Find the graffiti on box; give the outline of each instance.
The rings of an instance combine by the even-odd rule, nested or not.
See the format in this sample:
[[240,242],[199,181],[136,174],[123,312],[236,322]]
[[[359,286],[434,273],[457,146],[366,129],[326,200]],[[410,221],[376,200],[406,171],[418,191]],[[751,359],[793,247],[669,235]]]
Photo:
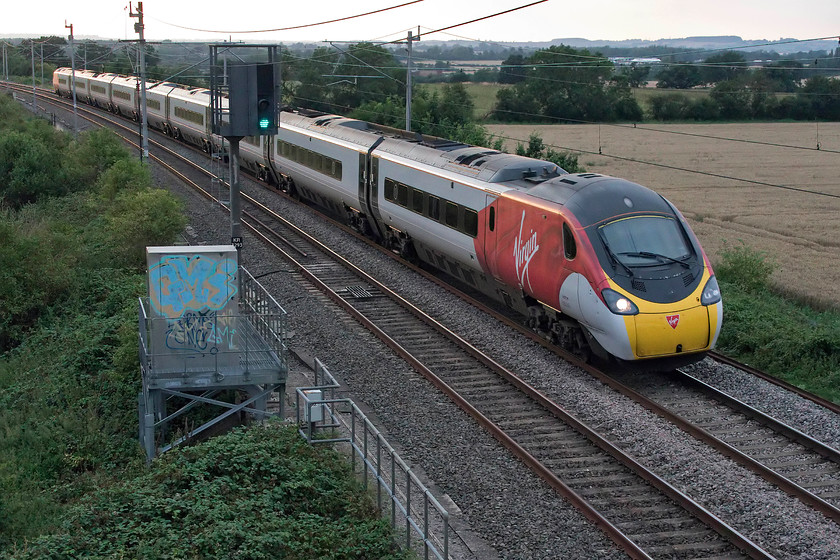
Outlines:
[[170,255],[160,259],[159,263],[149,269],[150,302],[156,312],[167,319],[166,348],[208,354],[213,354],[234,348],[235,323],[231,313],[224,313],[227,305],[237,293],[236,262],[230,259],[215,260],[202,255]]

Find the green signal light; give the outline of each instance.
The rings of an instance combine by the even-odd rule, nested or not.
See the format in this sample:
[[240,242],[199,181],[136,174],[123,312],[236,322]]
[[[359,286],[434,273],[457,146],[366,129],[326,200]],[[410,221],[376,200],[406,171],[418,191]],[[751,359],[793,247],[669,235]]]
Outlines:
[[259,121],[259,125],[261,129],[266,129],[268,128],[270,123],[269,119],[265,118],[264,118]]

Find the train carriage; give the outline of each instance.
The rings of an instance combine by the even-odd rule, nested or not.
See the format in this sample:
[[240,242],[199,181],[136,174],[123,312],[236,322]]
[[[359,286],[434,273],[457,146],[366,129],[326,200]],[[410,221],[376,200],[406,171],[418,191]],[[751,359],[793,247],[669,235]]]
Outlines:
[[138,78],[122,76],[113,79],[111,82],[111,91],[110,108],[112,112],[137,120],[139,116],[138,83]]
[[345,120],[340,117],[330,116],[325,119],[312,119],[298,114],[283,112],[275,140],[274,153],[275,171],[291,176],[298,193],[305,198],[331,209],[339,215],[347,215],[352,222],[360,215],[365,213],[360,202],[360,182],[365,174],[363,164],[370,148],[378,137],[350,128],[339,129],[340,134],[331,134],[332,127],[341,127],[340,123],[326,122]]
[[211,148],[210,95],[210,91],[200,88],[189,89],[182,87],[173,89],[169,94],[168,121],[172,129],[172,136],[183,140],[200,148],[209,153]]
[[69,68],[62,67],[55,70],[53,74],[53,87],[56,94],[63,97],[71,97],[72,70]]
[[168,133],[169,127],[167,106],[169,102],[169,93],[179,86],[173,83],[147,82],[146,90],[147,122],[149,126],[163,132]]
[[111,105],[111,83],[116,79],[120,77],[116,74],[104,73],[91,78],[89,83],[91,103],[101,108],[109,109]]
[[77,70],[76,75],[76,93],[77,99],[89,104],[92,104],[92,99],[90,85],[91,87],[91,80],[97,76],[96,72],[89,70]]

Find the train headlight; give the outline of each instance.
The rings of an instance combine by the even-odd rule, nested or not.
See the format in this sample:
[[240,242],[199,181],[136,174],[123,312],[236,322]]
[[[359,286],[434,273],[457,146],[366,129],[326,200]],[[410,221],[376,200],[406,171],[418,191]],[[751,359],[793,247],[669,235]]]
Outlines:
[[715,276],[711,276],[705,286],[701,295],[701,304],[706,306],[714,304],[722,300],[719,286]]
[[602,291],[602,295],[608,307],[614,314],[625,315],[634,315],[640,313],[637,307],[632,301],[626,297],[613,290],[607,288]]

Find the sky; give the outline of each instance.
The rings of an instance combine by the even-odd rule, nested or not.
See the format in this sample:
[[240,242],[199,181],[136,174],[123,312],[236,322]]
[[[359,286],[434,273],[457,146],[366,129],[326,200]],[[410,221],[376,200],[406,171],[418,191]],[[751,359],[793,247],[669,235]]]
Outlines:
[[[592,40],[657,39],[705,35],[736,35],[746,39],[777,40],[781,38],[809,39],[840,35],[840,0],[764,0],[760,2],[739,0],[608,0],[577,2],[548,0],[544,3],[428,36],[429,40],[465,39],[503,42],[546,41],[559,38],[583,38]],[[146,40],[182,40],[263,42],[394,40],[420,28],[421,34],[528,4],[535,0],[425,0],[387,11],[341,22],[294,30],[245,34],[231,32],[282,28],[311,24],[405,4],[412,0],[365,0],[361,3],[342,0],[248,0],[222,1],[144,0]],[[129,17],[128,2],[120,0],[39,0],[31,3],[8,2],[0,18],[0,37],[27,35],[68,35],[64,22],[73,23],[76,38],[95,36],[114,39],[136,39],[133,25],[136,20]],[[180,28],[169,24],[218,32],[210,33]]]

